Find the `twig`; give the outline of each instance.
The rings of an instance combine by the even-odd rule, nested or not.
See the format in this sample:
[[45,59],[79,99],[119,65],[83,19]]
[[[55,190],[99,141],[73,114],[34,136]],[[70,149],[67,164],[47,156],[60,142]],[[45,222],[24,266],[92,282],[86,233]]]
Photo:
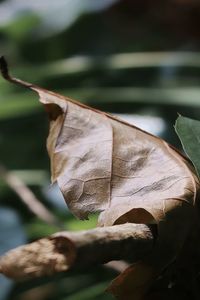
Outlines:
[[24,182],[18,177],[7,170],[4,166],[0,165],[0,176],[6,183],[19,197],[26,205],[29,209],[31,211],[39,218],[45,222],[51,225],[55,225],[60,228],[64,228],[60,222],[43,204],[38,200],[34,194]]
[[114,260],[124,260],[132,262],[136,262],[148,254],[151,250],[153,246],[153,236],[148,226],[141,224],[136,224],[126,223],[128,224],[117,225],[109,227],[101,227],[86,231],[74,232],[60,232],[47,238],[44,238],[35,242],[15,249],[10,251],[0,259],[0,272],[11,278],[18,279],[26,279],[41,276],[52,275],[58,272],[66,271],[72,268],[86,268],[93,265],[105,263]]

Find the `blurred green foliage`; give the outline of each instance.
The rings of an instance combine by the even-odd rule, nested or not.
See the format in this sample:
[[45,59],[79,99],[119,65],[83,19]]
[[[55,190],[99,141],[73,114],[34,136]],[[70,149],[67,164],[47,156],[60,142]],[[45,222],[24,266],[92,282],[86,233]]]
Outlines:
[[[161,3],[157,1],[150,5],[150,1],[133,1],[129,0],[113,1],[102,1],[102,8],[98,1],[90,0],[84,1],[56,1],[56,4],[48,1],[31,1],[6,1],[0,1],[0,54],[5,55],[10,65],[11,73],[17,77],[82,101],[92,106],[115,113],[141,114],[144,118],[149,115],[162,117],[166,124],[166,129],[162,136],[175,145],[180,146],[172,126],[175,121],[178,112],[198,119],[200,107],[200,69],[199,38],[200,6],[192,1],[193,5],[186,1],[173,1],[172,8],[169,0],[165,3],[165,15]],[[89,229],[96,225],[97,216],[91,216],[90,221],[84,223],[73,218],[66,209],[61,210],[48,199],[42,190],[50,183],[49,163],[46,151],[45,142],[48,131],[48,122],[42,107],[39,103],[36,94],[12,85],[0,78],[0,163],[12,171],[17,171],[20,177],[23,170],[32,176],[27,183],[41,200],[63,223],[66,229],[71,230]],[[62,300],[110,299],[108,295],[102,294],[107,284],[116,274],[101,267],[80,274],[64,275],[57,278],[29,282],[27,285],[15,284],[6,299],[30,300],[37,286],[37,300],[53,299]],[[43,223],[32,214],[9,187],[1,183],[0,188],[1,205],[14,209],[23,222],[28,241],[56,232],[58,229]],[[44,292],[46,286],[53,290],[53,295]],[[44,171],[47,176],[41,176],[40,170]]]

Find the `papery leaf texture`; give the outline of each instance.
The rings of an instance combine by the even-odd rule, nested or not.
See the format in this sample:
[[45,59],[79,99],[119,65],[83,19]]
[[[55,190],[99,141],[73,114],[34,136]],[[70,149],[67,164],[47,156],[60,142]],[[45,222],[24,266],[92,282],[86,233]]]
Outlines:
[[111,115],[91,108],[71,99],[11,77],[7,75],[7,79],[25,86],[37,92],[50,117],[50,127],[47,145],[51,163],[52,182],[57,182],[69,208],[73,214],[81,219],[87,219],[89,213],[100,211],[98,226],[109,226],[128,222],[150,224],[157,224],[158,233],[153,250],[143,261],[131,266],[120,275],[111,283],[109,290],[118,298],[123,300],[134,299],[142,299],[144,293],[153,280],[170,262],[174,260],[184,243],[194,219],[195,211],[195,204],[199,191],[199,182],[194,169],[189,160],[163,140],[150,134]]

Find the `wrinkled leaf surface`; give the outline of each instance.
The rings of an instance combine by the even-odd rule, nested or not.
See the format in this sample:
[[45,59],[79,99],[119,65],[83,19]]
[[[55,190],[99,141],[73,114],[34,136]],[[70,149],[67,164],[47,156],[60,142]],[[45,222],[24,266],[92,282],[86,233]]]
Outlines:
[[152,282],[155,277],[176,257],[186,238],[193,219],[195,201],[199,185],[195,172],[189,161],[176,150],[164,141],[105,113],[100,112],[71,100],[37,88],[33,88],[39,93],[41,102],[45,105],[54,104],[50,109],[50,115],[58,111],[57,117],[51,118],[50,129],[48,140],[48,149],[51,160],[52,172],[52,180],[57,182],[71,211],[79,218],[85,219],[90,212],[100,211],[99,226],[106,226],[129,222],[152,224],[158,224],[158,234],[154,249],[143,261],[130,267],[113,281],[109,289],[118,299],[141,299],[144,292]]

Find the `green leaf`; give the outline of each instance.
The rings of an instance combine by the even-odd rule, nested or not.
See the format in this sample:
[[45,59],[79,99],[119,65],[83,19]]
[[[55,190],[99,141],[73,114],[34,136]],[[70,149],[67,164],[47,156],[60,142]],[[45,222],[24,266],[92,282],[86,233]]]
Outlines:
[[185,117],[181,116],[180,115],[176,121],[175,128],[175,130],[179,137],[181,141],[183,148],[185,152],[192,162],[200,178],[200,121],[195,120]]

